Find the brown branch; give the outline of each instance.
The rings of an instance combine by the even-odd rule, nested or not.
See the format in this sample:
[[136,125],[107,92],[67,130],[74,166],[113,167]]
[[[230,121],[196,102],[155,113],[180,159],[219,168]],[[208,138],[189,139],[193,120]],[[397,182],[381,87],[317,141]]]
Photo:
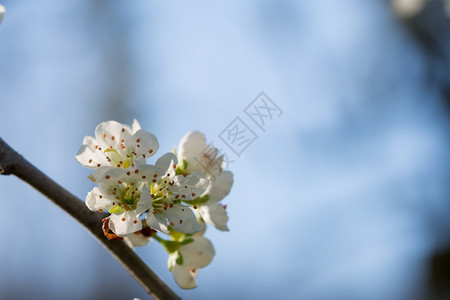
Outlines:
[[7,175],[12,174],[18,177],[32,186],[65,211],[85,227],[122,265],[144,288],[148,294],[157,299],[180,299],[123,241],[108,241],[105,237],[102,230],[102,219],[106,215],[90,211],[81,200],[76,197],[55,182],[27,161],[0,138],[0,174]]

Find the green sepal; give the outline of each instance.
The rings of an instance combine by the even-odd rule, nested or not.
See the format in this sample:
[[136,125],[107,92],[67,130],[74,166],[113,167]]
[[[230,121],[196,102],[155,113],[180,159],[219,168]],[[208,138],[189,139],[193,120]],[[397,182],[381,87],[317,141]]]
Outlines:
[[207,202],[210,198],[209,194],[207,194],[202,196],[201,196],[194,199],[196,205],[197,204],[203,204]]
[[175,261],[176,261],[176,264],[181,265],[183,264],[183,258],[182,254],[178,252],[178,253],[177,257]]
[[172,239],[172,240],[176,241],[180,241],[184,239],[186,236],[186,234],[176,231],[171,227],[169,227],[169,234]]
[[182,245],[185,245],[193,242],[195,240],[192,238],[187,238],[183,240],[179,243]]
[[183,158],[182,165],[183,166],[177,166],[175,170],[175,175],[188,175],[188,173],[186,171],[188,164],[188,162],[184,159]]
[[181,200],[185,203],[193,206],[194,205],[201,205],[209,201],[210,197],[209,194],[207,194],[196,198],[192,200]]
[[177,166],[175,170],[175,175],[181,175],[185,174],[183,170],[178,166]]
[[171,241],[165,240],[156,235],[153,235],[154,239],[158,241],[166,250],[169,254],[173,253],[178,250],[181,245],[182,244],[177,241]]

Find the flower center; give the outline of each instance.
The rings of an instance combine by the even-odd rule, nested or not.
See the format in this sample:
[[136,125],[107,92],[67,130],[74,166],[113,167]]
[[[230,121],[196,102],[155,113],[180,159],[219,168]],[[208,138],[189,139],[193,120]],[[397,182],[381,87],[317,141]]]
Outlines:
[[109,148],[104,150],[105,154],[106,154],[106,158],[111,164],[112,165],[119,168],[125,169],[132,165],[134,165],[133,159],[135,152],[131,150],[133,149],[128,148],[124,148],[129,151],[123,151],[123,150],[119,152],[117,149],[111,148]]
[[137,209],[136,208],[139,200],[141,196],[140,190],[136,187],[134,182],[129,183],[121,182],[116,185],[110,189],[110,193],[114,195],[116,200],[113,204],[113,207],[108,211],[111,213],[120,214],[125,211]]
[[172,208],[176,204],[181,203],[180,195],[174,195],[170,188],[175,184],[169,177],[164,177],[153,183],[150,186],[150,192],[152,199],[152,206],[157,210],[167,210],[167,208]]

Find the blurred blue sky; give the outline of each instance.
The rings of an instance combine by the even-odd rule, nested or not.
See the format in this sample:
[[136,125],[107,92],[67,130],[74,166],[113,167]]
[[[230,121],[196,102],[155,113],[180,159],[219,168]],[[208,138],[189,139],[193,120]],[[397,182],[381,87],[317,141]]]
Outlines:
[[[171,151],[185,133],[192,130],[200,130],[230,157],[235,180],[231,194],[224,201],[228,206],[230,232],[220,232],[210,227],[205,235],[214,242],[217,254],[211,265],[200,271],[197,290],[185,291],[178,288],[167,268],[167,255],[159,244],[153,243],[136,251],[162,279],[185,299],[415,299],[424,294],[428,255],[450,243],[449,202],[449,149],[448,118],[436,91],[424,84],[426,69],[423,58],[384,2],[342,1],[228,1],[224,3],[204,1],[177,2],[132,1],[4,1],[0,2],[8,9],[0,29],[0,136],[33,164],[83,200],[93,185],[86,177],[91,172],[77,164],[74,157],[85,135],[92,135],[98,122],[112,119],[128,123],[137,117],[143,128],[157,135],[160,143],[159,155]],[[98,299],[111,293],[119,299],[146,298],[144,291],[84,229],[62,211],[18,179],[7,176],[0,178],[2,217],[0,252],[0,299]],[[235,117],[239,117],[260,136],[239,158],[217,137]],[[243,110],[263,90],[283,111],[283,115],[269,122],[265,133],[246,116]]]

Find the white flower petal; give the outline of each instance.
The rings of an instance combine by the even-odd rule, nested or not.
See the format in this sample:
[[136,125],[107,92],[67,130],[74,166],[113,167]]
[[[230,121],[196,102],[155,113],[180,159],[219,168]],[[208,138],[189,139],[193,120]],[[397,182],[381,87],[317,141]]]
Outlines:
[[141,130],[141,127],[138,121],[136,120],[138,119],[134,119],[132,125],[132,132],[133,134],[137,132],[140,128]]
[[88,208],[92,211],[105,211],[109,210],[112,206],[112,200],[106,196],[107,194],[107,190],[98,187],[94,187],[92,191],[88,193],[85,202]]
[[151,238],[144,235],[139,231],[139,232],[136,233],[136,232],[124,238],[124,240],[126,243],[130,248],[137,247],[142,247],[148,244],[151,240]]
[[143,158],[149,157],[153,155],[157,152],[159,148],[159,144],[157,138],[152,134],[146,131],[140,129],[133,134],[131,143],[126,146],[132,146],[135,150],[137,157],[145,157]]
[[[95,132],[95,138],[98,143],[104,141],[107,145],[120,143],[121,139],[131,134],[131,130],[129,126],[115,121],[107,121],[101,123],[96,127]],[[111,138],[114,137],[114,139]]]
[[179,144],[178,151],[178,155],[180,163],[183,163],[183,160],[187,160],[188,164],[186,171],[189,173],[192,173],[196,171],[205,171],[205,167],[198,163],[198,161],[202,152],[205,151],[206,146],[206,140],[205,135],[197,131],[193,131],[186,134],[181,140]]
[[156,212],[156,214],[152,213],[154,212],[153,208],[150,208],[149,212],[147,213],[146,220],[147,225],[151,228],[157,231],[162,232],[168,234],[169,232],[167,226],[167,221],[165,217],[160,213]]
[[97,169],[92,173],[90,177],[94,178],[96,183],[101,187],[107,188],[114,184],[121,178],[125,176],[124,173],[127,172],[126,170],[110,166],[105,166]]
[[211,242],[207,239],[201,236],[192,236],[194,241],[185,245],[181,246],[178,251],[180,252],[183,258],[182,266],[187,266],[193,269],[201,268],[205,267],[210,264],[215,254],[214,248]]
[[194,172],[194,173],[186,176],[180,175],[173,177],[174,184],[171,188],[171,191],[175,194],[184,195],[183,200],[191,200],[196,198],[203,194],[206,190],[209,184],[209,179],[205,178],[203,174],[199,172]]
[[195,215],[189,207],[183,206],[175,206],[164,211],[165,216],[166,216],[170,223],[171,227],[178,231],[183,233],[190,234],[196,233],[200,231],[204,228],[204,225],[200,224],[197,220]]
[[172,268],[172,272],[175,280],[176,282],[181,288],[186,289],[192,289],[197,287],[196,281],[195,280],[197,273],[198,272],[191,272],[188,267],[182,266],[175,264]]
[[76,155],[76,160],[81,164],[86,167],[91,168],[96,168],[100,166],[108,166],[111,164],[107,160],[105,155],[99,151],[95,151],[95,138],[88,136],[86,136],[83,141],[83,144],[78,151]]
[[[134,168],[129,168],[123,173],[130,177],[143,182],[148,183],[152,180],[157,177],[161,177],[164,173],[164,171],[157,167],[153,165],[138,165]],[[128,175],[128,170],[131,172],[131,175]],[[136,172],[136,169],[140,171]]]
[[233,174],[229,171],[223,171],[220,175],[216,176],[214,181],[211,181],[209,186],[205,193],[209,195],[210,197],[210,202],[217,202],[221,200],[226,196],[228,195],[231,189],[233,182]]
[[201,216],[206,223],[213,225],[218,229],[223,231],[227,231],[229,230],[227,226],[228,218],[225,207],[218,203],[210,203],[206,205],[201,205],[198,209]]
[[176,156],[172,153],[167,153],[162,156],[156,161],[155,166],[163,170],[165,175],[170,174],[169,176],[174,176],[175,169],[173,167],[175,164],[176,166],[178,162]]
[[200,132],[196,131],[191,131],[193,132],[188,132],[181,140],[179,144],[178,151],[178,155],[183,158],[190,157],[194,157],[199,155],[206,145],[206,138],[204,134]]
[[85,145],[91,149],[92,150],[94,149],[97,144],[96,145],[96,141],[94,137],[90,136],[85,136],[83,140],[83,145]]
[[111,214],[110,219],[109,225],[111,229],[116,235],[121,236],[126,236],[135,232],[142,229],[142,223],[140,219],[134,212],[135,211],[129,210],[131,211],[126,211],[120,214]]
[[135,212],[138,216],[150,208],[152,203],[151,197],[149,191],[147,187],[142,188],[141,197],[138,202]]

